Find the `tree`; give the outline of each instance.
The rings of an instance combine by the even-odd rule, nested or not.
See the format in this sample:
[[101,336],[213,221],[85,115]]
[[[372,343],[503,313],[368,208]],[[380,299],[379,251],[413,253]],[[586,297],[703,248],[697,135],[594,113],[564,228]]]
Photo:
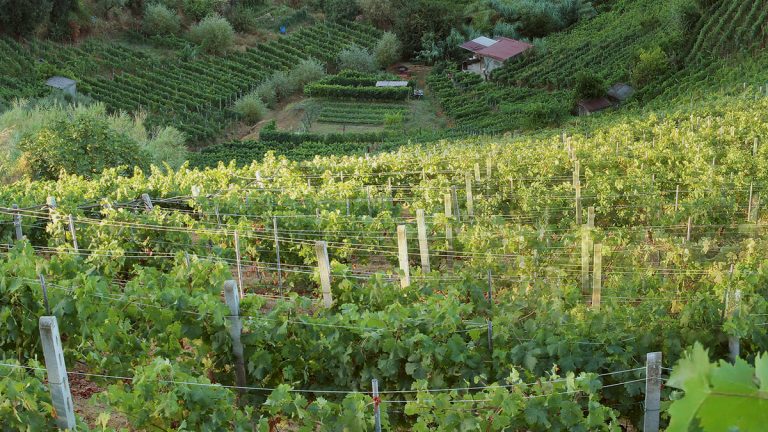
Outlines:
[[421,47],[422,38],[427,34],[431,33],[435,35],[435,40],[441,40],[449,35],[450,31],[459,21],[460,8],[452,7],[450,3],[440,0],[392,0],[394,8],[397,12],[393,28],[402,44],[404,55],[410,56],[417,52]]
[[237,101],[234,106],[234,111],[241,115],[245,122],[252,123],[258,122],[266,113],[268,109],[257,93],[251,93],[244,96]]
[[72,29],[70,29],[70,13],[78,11],[79,5],[78,0],[52,0],[52,6],[50,16],[50,22],[49,33],[52,38],[61,40],[70,39],[72,35]]
[[352,46],[345,49],[338,55],[338,65],[340,70],[351,70],[363,72],[372,72],[376,71],[376,61],[373,55],[369,51],[364,48],[356,46]]
[[595,75],[582,71],[576,75],[575,96],[576,100],[589,99],[601,97],[605,95],[606,91],[606,86],[604,81]]
[[325,0],[324,12],[328,20],[333,21],[352,20],[360,13],[356,0]]
[[395,13],[391,0],[358,0],[358,5],[364,17],[375,26],[381,28],[389,28],[394,21]]
[[19,37],[31,35],[43,21],[49,16],[52,6],[51,0],[0,0],[0,32],[4,32]]
[[126,134],[111,128],[106,119],[93,116],[81,116],[72,120],[59,120],[41,129],[35,134],[21,141],[20,147],[23,152],[22,162],[31,178],[56,179],[62,171],[87,177],[93,177],[107,168],[119,166],[148,166],[150,156],[141,147],[138,142]]
[[150,35],[155,35],[176,34],[180,29],[181,25],[179,16],[163,4],[149,4],[146,8],[142,25],[143,31]]
[[190,29],[189,36],[191,40],[201,46],[202,49],[210,53],[218,54],[223,53],[229,49],[234,43],[234,29],[228,21],[222,17],[217,15],[210,15]]
[[380,39],[374,49],[374,55],[380,68],[384,68],[398,61],[401,55],[401,43],[395,34],[390,32],[385,32]]

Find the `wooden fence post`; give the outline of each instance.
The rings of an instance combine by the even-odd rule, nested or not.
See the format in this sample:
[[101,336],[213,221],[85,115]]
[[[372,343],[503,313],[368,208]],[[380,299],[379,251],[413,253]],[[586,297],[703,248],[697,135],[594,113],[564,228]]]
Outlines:
[[417,223],[417,227],[422,273],[426,274],[430,272],[430,261],[426,224],[425,217],[425,213],[423,209],[416,209]]
[[653,352],[647,354],[646,361],[646,379],[645,402],[645,407],[643,432],[658,432],[660,420],[660,403],[662,356],[662,352]]
[[602,244],[596,243],[594,246],[593,283],[592,288],[592,309],[599,311],[601,304],[602,272]]
[[52,402],[56,415],[56,424],[61,429],[75,430],[76,424],[74,409],[58,327],[56,316],[41,316],[39,320],[39,328],[47,372],[48,384],[51,394]]
[[407,234],[405,225],[397,225],[398,253],[399,265],[402,275],[400,280],[401,284],[401,288],[405,288],[410,285],[409,262],[408,255]]
[[[239,306],[240,296],[236,282],[231,280],[225,282],[224,289],[225,302],[229,309],[230,313],[229,319],[231,324],[229,331],[232,341],[233,355],[235,359],[235,380],[238,387],[246,387],[246,378],[243,346],[241,340],[242,328],[242,324],[239,312]],[[237,390],[241,396],[245,393],[242,388]]]
[[327,249],[327,241],[316,241],[315,248],[317,256],[323,300],[323,306],[326,308],[330,308],[333,302],[331,290],[331,286],[330,267]]

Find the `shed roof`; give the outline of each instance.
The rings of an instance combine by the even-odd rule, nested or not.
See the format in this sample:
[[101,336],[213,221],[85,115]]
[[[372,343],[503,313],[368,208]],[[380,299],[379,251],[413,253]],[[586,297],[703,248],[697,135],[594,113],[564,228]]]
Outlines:
[[633,95],[635,91],[632,87],[626,84],[622,83],[617,83],[612,86],[608,91],[608,96],[620,101],[624,101]]
[[48,86],[59,89],[67,89],[72,86],[76,85],[76,81],[65,77],[55,76],[50,78],[45,82]]
[[486,57],[490,57],[497,60],[502,61],[502,62],[519,55],[533,47],[531,44],[513,39],[501,37],[494,44],[477,51],[477,54]]
[[408,81],[377,81],[376,83],[376,87],[407,87],[408,85]]
[[466,42],[463,44],[459,46],[472,52],[477,52],[496,43],[497,41],[493,39],[486,37],[482,36]]
[[610,107],[613,105],[610,100],[604,97],[589,99],[579,101],[578,105],[583,108],[589,112],[594,112],[602,110]]

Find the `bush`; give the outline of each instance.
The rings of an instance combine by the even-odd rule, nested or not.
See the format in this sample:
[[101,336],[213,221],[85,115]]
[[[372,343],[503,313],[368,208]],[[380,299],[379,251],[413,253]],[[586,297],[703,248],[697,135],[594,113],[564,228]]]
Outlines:
[[186,137],[182,132],[173,127],[166,127],[159,130],[147,143],[145,148],[150,155],[154,165],[160,166],[164,164],[168,165],[173,169],[177,169],[181,167],[188,158],[188,152],[185,143]]
[[324,11],[326,18],[331,21],[353,20],[360,11],[358,6],[356,0],[325,0]]
[[377,69],[376,65],[376,61],[373,55],[369,51],[364,48],[356,46],[352,46],[345,49],[339,53],[337,61],[338,63],[339,69],[346,69],[364,72],[373,72]]
[[210,53],[220,54],[231,48],[234,42],[234,30],[230,23],[225,19],[217,15],[212,15],[207,17],[190,29],[189,36],[191,40],[201,46],[202,49]]
[[402,46],[399,40],[395,34],[390,32],[385,32],[380,39],[374,49],[374,55],[380,68],[384,68],[400,60]]
[[256,10],[240,3],[238,3],[228,11],[227,18],[234,28],[236,30],[240,32],[253,32],[257,30],[258,26],[258,20],[259,16]]
[[292,87],[296,90],[303,90],[305,85],[319,80],[326,76],[325,66],[319,61],[312,59],[304,59],[289,72],[289,78]]
[[56,179],[63,170],[70,174],[92,177],[100,173],[107,168],[118,166],[148,166],[149,158],[137,142],[128,135],[111,128],[106,119],[94,117],[83,117],[72,120],[59,120],[41,129],[35,134],[21,141],[19,145],[23,153],[22,162],[31,178]]
[[197,20],[201,20],[210,15],[221,11],[224,6],[228,4],[227,0],[184,0],[183,9],[185,14]]
[[234,110],[242,117],[245,122],[254,123],[262,119],[268,110],[266,106],[257,93],[251,93],[245,96],[244,96],[237,101],[234,106]]
[[666,53],[659,47],[646,50],[641,50],[638,56],[638,59],[632,71],[631,77],[634,84],[638,86],[642,86],[652,81],[668,72],[670,68],[670,62]]
[[365,19],[377,27],[381,28],[385,28],[391,25],[394,21],[395,13],[391,0],[358,0],[358,6]]
[[277,104],[278,100],[277,93],[274,84],[269,80],[263,82],[257,86],[253,93],[257,95],[264,103],[268,107],[273,108]]
[[575,100],[589,99],[601,97],[605,95],[606,91],[606,86],[603,80],[596,76],[583,71],[581,71],[576,75],[575,96]]
[[174,34],[179,32],[181,25],[179,16],[164,5],[160,4],[151,4],[146,6],[142,26],[144,33],[151,35],[161,35]]

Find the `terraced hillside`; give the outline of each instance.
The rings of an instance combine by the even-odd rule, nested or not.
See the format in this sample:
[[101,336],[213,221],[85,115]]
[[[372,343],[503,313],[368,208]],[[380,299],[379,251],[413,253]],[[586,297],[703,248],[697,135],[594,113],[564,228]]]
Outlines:
[[740,52],[765,48],[768,41],[768,0],[718,0],[702,12],[701,17],[696,27],[696,36],[687,59],[689,63],[708,60],[712,57],[719,57]]
[[79,77],[79,90],[108,105],[110,109],[132,112],[145,111],[151,114],[147,121],[148,125],[175,126],[187,134],[190,140],[198,141],[215,137],[234,115],[228,108],[238,97],[251,90],[262,80],[276,71],[288,69],[303,59],[312,57],[322,61],[331,61],[344,48],[354,44],[370,48],[376,43],[378,32],[374,28],[352,23],[345,25],[326,23],[305,28],[280,39],[259,45],[244,52],[232,53],[223,57],[205,56],[188,60],[162,58],[116,44],[100,42],[87,42],[81,46],[64,46],[51,42],[34,40],[26,44],[21,44],[11,39],[0,39],[0,71],[5,72],[0,79],[6,87],[0,95],[8,99],[37,95],[45,91],[43,84],[48,70],[66,71],[69,76]]

